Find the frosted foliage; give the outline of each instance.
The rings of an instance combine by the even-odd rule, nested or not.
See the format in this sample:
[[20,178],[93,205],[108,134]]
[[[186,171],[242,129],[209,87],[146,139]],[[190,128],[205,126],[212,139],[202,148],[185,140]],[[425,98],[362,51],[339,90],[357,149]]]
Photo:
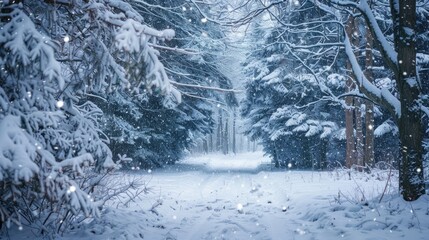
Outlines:
[[346,130],[347,129],[343,128],[341,129],[334,134],[334,137],[339,140],[346,140]]
[[291,132],[284,129],[280,129],[278,130],[272,131],[274,132],[270,135],[270,139],[273,141],[278,139],[282,136],[292,135],[291,134]]
[[[102,94],[119,90],[130,91],[139,96],[147,93],[166,94],[176,102],[181,102],[181,94],[171,86],[163,65],[158,58],[160,53],[155,48],[165,40],[171,40],[176,33],[170,29],[159,31],[148,26],[143,23],[143,17],[129,4],[120,0],[110,0],[90,1],[76,0],[69,12],[62,8],[58,9],[49,4],[41,6],[41,3],[27,1],[28,7],[37,9],[39,15],[45,18],[45,28],[54,28],[52,35],[61,34],[59,53],[61,59],[74,59],[78,61],[64,61],[61,67],[71,82],[65,93],[75,91],[79,94],[89,92]],[[52,14],[46,12],[46,6],[61,20],[49,22]],[[69,42],[64,41],[64,36],[68,36]],[[64,20],[72,17],[73,21]]]
[[[271,114],[270,121],[281,119],[286,117],[287,118],[291,116],[295,116],[297,114],[296,111],[296,110],[289,106],[284,106],[286,107],[278,108],[272,115]],[[288,126],[287,124],[286,126]]]
[[[20,226],[24,224],[31,225],[45,217],[73,219],[70,214],[98,215],[99,203],[88,198],[91,189],[87,172],[95,169],[102,170],[115,167],[110,151],[101,138],[103,134],[98,127],[97,121],[102,113],[95,105],[88,102],[75,106],[69,92],[63,94],[64,85],[69,83],[69,79],[62,77],[61,65],[55,60],[54,42],[48,37],[41,34],[29,18],[16,5],[10,15],[11,21],[0,23],[0,77],[1,81],[0,96],[0,181],[2,181],[0,195],[0,223],[5,223],[9,228],[12,223]],[[64,110],[57,108],[58,96],[62,97]],[[47,231],[49,227],[57,228],[59,226],[47,226],[54,221],[39,224]],[[30,209],[38,215],[29,217],[24,215]],[[76,189],[72,192],[66,191],[72,186]]]
[[8,116],[1,120],[0,121],[0,142],[2,143],[0,146],[0,181],[4,181],[5,179],[9,179],[14,182],[17,183],[24,181],[28,182],[39,170],[36,164],[32,161],[36,156],[36,147],[34,142],[32,143],[18,125],[19,119],[18,117]]
[[[142,59],[146,66],[146,81],[133,84],[133,89],[138,95],[140,92],[140,87],[144,87],[151,92],[153,88],[160,91],[164,94],[172,94],[176,101],[180,103],[181,101],[181,96],[179,92],[170,85],[169,79],[163,65],[158,58],[159,52],[150,46],[148,45],[151,43],[155,43],[159,40],[171,40],[175,34],[173,30],[169,29],[161,31],[156,30],[131,19],[127,19],[119,29],[116,35],[116,47],[131,54],[137,54],[138,60]],[[134,75],[138,75],[137,71]]]
[[[52,154],[46,150],[44,146],[33,138],[21,128],[19,117],[9,115],[2,118],[0,122],[0,139],[2,143],[0,147],[0,180],[4,182],[1,198],[2,205],[6,207],[0,209],[1,222],[13,221],[19,224],[19,214],[9,207],[10,203],[22,207],[21,204],[29,204],[19,198],[25,192],[30,192],[36,196],[43,193],[52,203],[56,202],[66,210],[68,209],[76,214],[82,210],[86,215],[91,214],[98,215],[97,204],[90,201],[85,197],[89,194],[78,188],[71,194],[67,193],[67,189],[71,186],[80,186],[76,181],[76,176],[73,181],[69,175],[79,176],[84,174],[83,168],[93,163],[94,161],[91,155],[87,153],[58,162]],[[37,185],[37,188],[28,188],[32,185],[23,185],[22,182],[31,182]],[[40,204],[41,199],[36,198],[34,204]],[[26,199],[31,202],[32,199]],[[38,208],[37,205],[33,208]]]
[[302,124],[298,126],[293,129],[294,132],[306,132],[310,130],[308,129],[310,129],[308,124],[304,123],[305,124]]
[[281,73],[282,69],[276,69],[269,74],[263,77],[262,80],[270,81],[268,82],[270,83],[275,83],[281,81],[279,77],[279,76]]
[[86,102],[86,103],[76,106],[80,114],[72,117],[66,122],[60,124],[63,126],[68,128],[70,132],[67,133],[55,134],[49,142],[54,148],[57,148],[56,152],[58,157],[62,159],[78,156],[82,154],[91,153],[96,161],[96,168],[114,168],[115,165],[112,159],[112,155],[107,145],[100,137],[100,133],[103,135],[101,131],[98,128],[96,119],[101,118],[102,112],[97,106],[90,102]]
[[320,138],[325,138],[329,136],[339,129],[338,128],[336,124],[332,122],[327,121],[311,120],[307,120],[305,123],[295,128],[293,131],[298,132],[305,132],[305,136],[308,137],[320,134]]
[[374,130],[374,134],[376,137],[380,137],[388,133],[390,133],[394,135],[397,135],[399,131],[398,128],[393,121],[389,120],[384,122]]
[[327,78],[327,84],[332,86],[336,86],[337,88],[346,86],[345,85],[346,79],[344,76],[344,75],[333,73],[334,74],[330,74]]
[[326,122],[322,122],[322,132],[320,136],[320,138],[325,138],[338,131],[338,127],[335,123],[327,121]]
[[417,53],[416,57],[417,63],[422,65],[424,64],[428,64],[429,62],[429,54],[419,53]]
[[293,115],[292,116],[289,120],[287,120],[285,124],[287,127],[299,125],[300,124],[306,119],[307,115],[303,113],[299,113],[299,112]]
[[306,133],[305,135],[306,137],[313,136],[317,134],[322,131],[322,128],[318,121],[308,121],[309,129]]
[[[2,60],[2,64],[6,65],[6,69],[15,69],[16,72],[25,75],[35,76],[39,75],[39,70],[41,69],[42,76],[46,77],[50,80],[56,80],[60,89],[64,88],[64,81],[61,75],[61,65],[55,60],[53,47],[54,43],[49,39],[37,31],[32,21],[20,10],[15,8],[11,14],[13,16],[12,20],[4,25],[0,30],[0,43],[3,47],[3,51],[7,50],[11,54],[6,54]],[[38,61],[41,66],[32,63]]]

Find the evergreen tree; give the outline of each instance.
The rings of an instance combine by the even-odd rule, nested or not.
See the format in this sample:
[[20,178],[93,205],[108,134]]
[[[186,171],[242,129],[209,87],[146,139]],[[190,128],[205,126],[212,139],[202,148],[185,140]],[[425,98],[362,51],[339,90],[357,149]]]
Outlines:
[[174,37],[174,30],[159,31],[144,25],[143,18],[127,4],[121,1],[6,1],[1,3],[0,44],[0,179],[0,225],[8,227],[13,223],[21,227],[24,223],[52,236],[68,227],[79,217],[97,216],[110,193],[97,191],[96,187],[106,175],[100,173],[116,168],[104,134],[100,128],[100,121],[103,113],[88,97],[128,88],[136,97],[155,92],[179,103],[182,96],[170,85],[164,68],[158,59],[158,52],[148,44]]
[[[311,73],[317,76],[332,59],[332,54],[340,53],[340,46],[343,46],[352,71],[357,88],[354,95],[368,99],[381,106],[387,110],[398,126],[400,144],[401,158],[399,170],[400,174],[399,184],[401,193],[405,200],[412,201],[420,197],[425,192],[423,168],[423,136],[426,126],[422,120],[422,111],[426,112],[427,107],[422,103],[426,96],[423,91],[418,70],[422,63],[417,60],[418,53],[423,50],[418,49],[417,33],[425,29],[417,29],[419,16],[424,20],[426,10],[417,8],[427,5],[425,3],[417,4],[417,0],[392,1],[370,5],[367,0],[358,1],[307,1],[302,4],[296,1],[297,12],[305,17],[299,21],[290,19],[286,22],[282,16],[285,12],[278,9],[287,9],[283,2],[266,3],[262,2],[244,18],[240,21],[246,23],[252,18],[267,12],[279,23],[286,28],[284,35],[289,37],[285,41],[292,51],[295,58]],[[358,16],[352,12],[358,13],[364,20],[365,25],[373,37],[374,44],[382,57],[384,65],[390,70],[386,72],[386,76],[393,75],[393,88],[389,89],[384,85],[378,85],[367,78],[362,67],[363,63],[355,54],[358,50],[347,30],[345,20]],[[320,81],[320,89],[336,100],[329,88]],[[306,38],[300,42],[296,36],[300,36],[307,32]],[[392,21],[386,21],[382,19],[392,19]]]
[[174,28],[176,37],[167,43],[165,47],[155,46],[162,54],[161,60],[173,84],[181,92],[182,102],[178,104],[164,95],[142,94],[136,97],[123,91],[109,96],[107,103],[103,105],[103,109],[106,114],[105,119],[106,124],[104,129],[111,140],[110,145],[115,155],[125,153],[135,159],[130,165],[147,168],[152,167],[158,167],[175,162],[200,139],[213,131],[214,124],[213,113],[217,104],[228,105],[236,104],[235,96],[230,92],[220,93],[215,89],[227,89],[232,88],[231,82],[218,68],[217,57],[215,53],[223,51],[222,31],[219,26],[207,21],[198,11],[196,6],[186,1],[167,1],[160,4],[156,1],[130,1],[131,5],[149,22],[156,28]]
[[[329,106],[330,102],[325,100],[326,94],[320,91],[319,84],[324,84],[338,90],[342,88],[339,84],[339,75],[330,75],[327,70],[316,78],[312,75],[304,73],[300,70],[296,71],[296,64],[287,44],[282,39],[283,26],[279,24],[265,34],[265,38],[251,51],[245,66],[248,77],[246,88],[246,98],[242,103],[242,116],[247,118],[247,133],[254,139],[260,139],[265,151],[271,156],[276,167],[286,166],[290,163],[297,167],[304,168],[327,167],[326,157],[328,150],[327,138],[340,137],[339,120]],[[320,137],[322,141],[320,153],[310,152],[309,146],[316,142],[320,142]],[[261,36],[263,27],[256,25],[254,36]],[[324,83],[320,83],[321,78]]]

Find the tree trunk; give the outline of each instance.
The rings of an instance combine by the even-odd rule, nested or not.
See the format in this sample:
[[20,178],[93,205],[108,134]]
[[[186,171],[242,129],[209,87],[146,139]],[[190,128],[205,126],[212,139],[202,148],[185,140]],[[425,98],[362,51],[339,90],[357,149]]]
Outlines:
[[313,161],[311,153],[310,145],[310,141],[309,138],[305,137],[304,137],[302,141],[302,163],[303,161],[301,168],[308,169],[312,169],[313,167]]
[[276,142],[277,141],[273,141],[274,149],[273,156],[273,160],[275,168],[280,168],[280,165],[278,153],[278,148]]
[[355,140],[354,136],[353,117],[353,112],[352,107],[353,101],[353,97],[346,97],[345,101],[347,106],[349,107],[349,108],[345,110],[346,131],[346,167],[349,168],[354,164],[355,160]]
[[207,137],[208,137],[208,152],[213,152],[213,134],[209,134]]
[[251,150],[251,140],[248,138],[246,138],[247,144],[247,152],[250,152]]
[[233,124],[232,129],[233,127],[232,132],[232,150],[235,155],[237,153],[236,142],[236,110],[234,107],[233,112]]
[[[353,104],[354,108],[355,134],[355,163],[357,166],[359,171],[363,171],[364,151],[364,142],[362,117],[361,104],[361,100],[355,96]],[[360,49],[360,39],[361,33],[359,28],[359,24],[358,18],[353,18],[353,21],[350,21],[350,24],[352,24],[351,29],[353,30],[353,34],[349,34],[349,36],[352,40],[352,43],[356,50],[355,55],[359,58],[362,49]],[[353,73],[351,77],[354,77]]]
[[363,170],[364,162],[364,145],[362,121],[362,112],[360,106],[361,101],[355,97],[354,101],[355,111],[355,121],[356,127],[355,125],[356,131],[356,163],[358,167],[358,170],[361,171]]
[[408,0],[401,0],[399,3],[399,9],[393,8],[392,11],[398,11],[399,21],[398,27],[394,32],[399,36],[395,38],[395,43],[398,54],[398,70],[396,75],[401,105],[401,115],[399,116],[398,125],[400,138],[402,158],[400,165],[399,187],[404,199],[408,201],[412,201],[417,199],[425,193],[424,177],[423,172],[423,149],[422,145],[423,133],[423,128],[421,120],[421,111],[417,102],[420,94],[420,87],[417,80],[416,61],[416,38],[415,34],[416,18],[416,1]]
[[365,113],[365,139],[364,160],[364,165],[366,166],[373,167],[375,162],[374,161],[374,105],[373,103],[369,101],[365,101],[366,108]]
[[205,154],[208,154],[208,143],[207,139],[203,139],[203,150]]
[[328,162],[327,156],[328,144],[328,140],[326,139],[322,139],[321,142],[321,151],[319,163],[319,170],[323,170],[327,168]]
[[216,140],[216,151],[219,152],[223,150],[223,141],[222,143],[223,137],[223,124],[222,109],[219,109],[218,114],[218,123],[217,121],[218,126]]
[[[356,156],[355,145],[355,141],[353,121],[353,96],[348,96],[344,99],[347,106],[345,110],[346,132],[346,167],[349,168],[355,163]],[[348,60],[347,64],[348,76],[346,83],[346,92],[350,92],[351,90],[355,88],[355,83],[354,85],[352,70],[350,62]],[[353,28],[354,23],[352,15],[350,16],[346,27],[346,31],[348,35],[351,39],[353,38],[354,26]]]
[[[375,166],[374,165],[374,105],[372,102],[365,100],[365,138],[364,161],[364,165],[371,167]],[[373,56],[372,52],[373,46],[373,41],[371,31],[367,30],[366,33],[366,38],[365,61],[365,71],[364,73],[367,79],[371,82],[373,81],[373,77],[371,69],[373,65]]]
[[223,154],[225,154],[225,155],[229,153],[229,126],[228,128],[229,123],[229,119],[227,118],[225,118],[225,125],[223,137]]

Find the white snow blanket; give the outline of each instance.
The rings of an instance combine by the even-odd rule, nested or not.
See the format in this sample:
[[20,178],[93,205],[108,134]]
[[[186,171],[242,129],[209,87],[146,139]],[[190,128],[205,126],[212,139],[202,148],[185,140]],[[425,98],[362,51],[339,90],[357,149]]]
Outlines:
[[[105,210],[101,219],[93,220],[81,229],[76,229],[61,239],[92,239],[96,240],[115,239],[176,239],[180,240],[197,239],[259,239],[263,240],[312,239],[378,239],[429,239],[429,199],[427,195],[412,203],[403,201],[397,193],[397,172],[388,170],[375,170],[370,174],[337,170],[328,172],[276,170],[270,168],[269,159],[260,153],[248,153],[237,155],[204,155],[196,157],[190,157],[170,168],[150,171],[135,171],[117,177],[122,179],[142,177],[151,189],[149,193],[130,203],[127,208],[116,202],[112,202],[111,207]],[[382,192],[386,193],[379,204]]]

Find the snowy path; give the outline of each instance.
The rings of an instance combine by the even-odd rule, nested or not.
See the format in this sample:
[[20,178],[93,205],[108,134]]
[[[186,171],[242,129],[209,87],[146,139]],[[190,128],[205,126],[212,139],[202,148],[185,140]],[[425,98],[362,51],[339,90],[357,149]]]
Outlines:
[[[429,199],[427,195],[411,205],[396,197],[390,200],[386,197],[382,204],[365,204],[361,202],[362,198],[370,199],[378,197],[385,187],[388,171],[378,172],[373,176],[357,173],[352,174],[350,181],[347,172],[271,171],[266,164],[270,161],[258,153],[231,156],[214,155],[189,158],[170,169],[156,170],[150,173],[144,173],[144,178],[152,188],[151,192],[132,204],[129,208],[109,209],[105,214],[102,220],[98,220],[89,225],[87,229],[78,231],[65,237],[64,239],[176,239],[180,240],[195,239],[361,239],[402,239],[406,237],[412,239],[427,239],[429,232]],[[156,202],[163,202],[153,211],[149,211]],[[389,191],[394,191],[396,187],[392,186]]]

